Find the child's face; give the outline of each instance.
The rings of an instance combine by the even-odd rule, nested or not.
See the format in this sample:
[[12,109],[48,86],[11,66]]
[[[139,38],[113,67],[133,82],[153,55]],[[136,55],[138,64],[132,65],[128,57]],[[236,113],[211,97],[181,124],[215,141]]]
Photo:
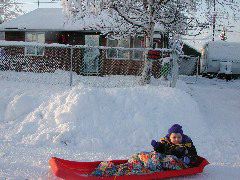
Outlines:
[[176,144],[180,144],[182,141],[182,135],[179,133],[171,133],[170,138],[171,143]]

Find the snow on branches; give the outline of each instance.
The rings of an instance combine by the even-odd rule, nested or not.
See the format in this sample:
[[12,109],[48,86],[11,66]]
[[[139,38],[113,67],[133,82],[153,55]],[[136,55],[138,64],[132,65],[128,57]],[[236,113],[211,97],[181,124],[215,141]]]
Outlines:
[[[125,36],[138,34],[142,33],[145,38],[145,48],[153,48],[153,37],[156,27],[163,27],[160,31],[170,32],[174,34],[186,34],[189,28],[195,26],[194,23],[198,22],[193,19],[191,15],[192,10],[195,9],[195,0],[121,0],[62,0],[62,4],[65,12],[68,18],[73,20],[79,24],[79,29],[82,24],[85,28],[96,29],[107,33],[109,32],[115,36]],[[145,84],[150,82],[152,62],[145,60],[141,83]]]
[[203,12],[198,16],[201,16],[201,18],[205,18],[209,25],[214,25],[212,24],[219,25],[227,24],[229,25],[235,21],[236,21],[240,20],[239,13],[240,9],[240,5],[239,0],[199,0],[200,2],[200,3],[204,4],[205,9],[200,10]]
[[22,10],[21,10],[19,5],[16,0],[0,0],[0,25],[3,21],[7,21],[17,16],[22,13]]
[[[220,5],[228,7],[227,9],[235,10],[240,6],[235,3],[235,0],[62,0],[63,8],[69,20],[73,21],[79,25],[79,28],[88,29],[95,29],[107,34],[110,33],[117,37],[133,35],[143,33],[145,38],[145,47],[149,48],[153,48],[153,37],[156,27],[162,27],[161,31],[163,31],[167,34],[171,33],[175,37],[181,37],[178,35],[188,35],[195,36],[201,34],[202,30],[211,25],[211,23],[208,18],[209,16],[209,12],[207,7],[215,6],[216,1]],[[148,64],[145,68],[144,72],[148,73],[151,65]],[[181,47],[181,43],[178,45],[174,45],[175,49]],[[177,41],[173,38],[172,42],[176,43]]]
[[[195,36],[201,34],[202,30],[209,27],[211,25],[212,17],[216,12],[213,11],[219,11],[217,15],[218,21],[231,15],[237,18],[236,13],[238,13],[240,9],[239,0],[62,0],[62,4],[65,12],[69,20],[73,20],[82,26],[84,23],[84,27],[90,29],[97,29],[103,32],[114,32],[119,35],[133,34],[141,32],[147,34],[151,34],[153,27],[159,26],[164,27],[165,32],[170,32],[176,34],[188,35]],[[215,10],[212,8],[215,7]]]
[[62,0],[63,9],[69,19],[71,19],[82,24],[84,24],[79,22],[84,22],[87,28],[94,29],[101,29],[101,31],[110,32],[116,32],[121,35],[130,34],[140,33],[141,32],[151,37],[155,26],[161,26],[167,32],[171,32],[181,34],[186,34],[189,27],[193,27],[196,22],[191,18],[193,9],[196,9],[196,0],[127,0]]

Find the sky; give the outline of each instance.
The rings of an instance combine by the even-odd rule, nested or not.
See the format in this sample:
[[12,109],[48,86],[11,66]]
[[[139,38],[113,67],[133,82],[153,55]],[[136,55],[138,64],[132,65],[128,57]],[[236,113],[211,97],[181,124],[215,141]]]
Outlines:
[[[22,6],[23,10],[26,12],[28,12],[38,8],[38,0],[19,0],[19,2],[24,3]],[[51,0],[39,0],[40,4],[39,5],[40,8],[60,8],[61,6],[61,2],[51,3],[40,3],[43,2],[51,2]]]
[[[201,35],[194,37],[184,37],[185,40],[183,41],[185,42],[196,49],[200,51],[202,47],[207,41],[211,41],[212,39],[212,29],[210,26],[210,29],[207,29],[203,31]],[[240,42],[240,19],[238,22],[234,22],[230,16],[230,23],[228,23],[225,19],[225,22],[218,23],[218,18],[216,18],[216,20],[217,24],[226,26],[227,30],[233,32],[227,32],[227,41],[230,42]],[[23,10],[26,12],[28,12],[38,8],[38,0],[20,0],[18,1],[26,3],[22,5]],[[40,3],[40,8],[60,8],[61,6],[61,2],[58,2],[54,3]],[[222,28],[222,26],[216,26],[216,29],[219,30],[215,32],[215,40],[220,40],[220,38],[219,36],[221,32]],[[49,2],[52,0],[39,0],[41,2]],[[235,26],[233,27],[228,27],[230,26]]]

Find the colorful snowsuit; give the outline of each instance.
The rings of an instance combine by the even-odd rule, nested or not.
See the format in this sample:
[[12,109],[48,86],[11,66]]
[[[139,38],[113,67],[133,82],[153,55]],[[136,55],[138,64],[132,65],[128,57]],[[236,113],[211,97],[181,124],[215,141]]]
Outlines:
[[187,136],[183,134],[183,136],[182,143],[177,145],[171,143],[168,135],[165,137],[160,139],[160,142],[156,142],[158,143],[157,148],[154,148],[155,151],[159,153],[169,155],[173,155],[180,159],[186,156],[190,159],[190,166],[195,164],[194,163],[197,161],[198,158],[196,149],[191,139]]
[[178,170],[183,169],[189,167],[185,164],[175,156],[171,155],[166,155],[153,151],[151,152],[142,152],[135,154],[130,158],[129,158],[127,163],[116,165],[114,164],[110,161],[105,162],[101,162],[99,165],[92,173],[93,176],[119,176],[126,175],[139,174],[143,174],[157,172],[167,170]]

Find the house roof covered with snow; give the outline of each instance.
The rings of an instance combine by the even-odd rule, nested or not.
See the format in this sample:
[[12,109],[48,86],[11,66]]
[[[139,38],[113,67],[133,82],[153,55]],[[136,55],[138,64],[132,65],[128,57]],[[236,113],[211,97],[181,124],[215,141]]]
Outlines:
[[[51,30],[58,31],[79,31],[84,30],[86,29],[82,26],[80,27],[76,26],[72,26],[67,20],[63,12],[62,8],[39,8],[23,15],[17,17],[0,25],[0,30],[5,31],[33,31],[37,30],[46,31],[53,31]],[[87,29],[90,30],[92,29]]]
[[19,16],[16,18],[6,22],[0,25],[0,30],[41,30],[65,30],[64,25],[64,15],[61,8],[39,8],[23,15]]
[[[99,15],[99,19],[94,16],[90,15],[83,19],[73,22],[71,20],[67,20],[65,16],[62,8],[39,8],[23,15],[17,17],[0,25],[0,31],[39,31],[37,30],[46,31],[76,31],[89,30],[100,31],[100,28],[103,22],[102,20],[104,20],[104,22],[105,26],[110,27],[116,25],[113,20],[111,16],[108,13],[104,12]],[[155,28],[157,32],[158,31],[163,31],[164,28],[160,25],[157,24]]]

